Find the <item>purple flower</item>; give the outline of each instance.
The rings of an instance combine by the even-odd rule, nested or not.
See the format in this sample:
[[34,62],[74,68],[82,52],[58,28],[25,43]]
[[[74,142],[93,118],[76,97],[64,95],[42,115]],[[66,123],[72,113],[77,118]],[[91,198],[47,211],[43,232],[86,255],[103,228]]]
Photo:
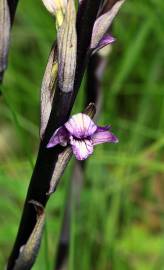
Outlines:
[[72,150],[75,156],[78,160],[84,160],[90,155],[93,153],[93,147],[98,144],[105,143],[105,142],[116,143],[118,142],[118,138],[109,131],[110,127],[111,126],[100,127],[95,124],[89,116],[83,113],[79,113],[75,115],[74,115],[61,127],[57,129],[51,138],[46,148],[50,148],[55,146],[59,144],[63,146],[70,144],[72,148]]

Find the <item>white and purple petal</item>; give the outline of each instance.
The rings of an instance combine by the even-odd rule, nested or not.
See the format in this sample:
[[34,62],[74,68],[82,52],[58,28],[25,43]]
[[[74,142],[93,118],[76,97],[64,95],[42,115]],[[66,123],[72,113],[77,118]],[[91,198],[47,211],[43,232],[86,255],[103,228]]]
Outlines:
[[108,129],[107,129],[107,127],[102,128],[101,127],[97,128],[97,130],[91,137],[93,145],[95,145],[109,142],[110,143],[118,143],[119,140],[118,139],[114,134],[109,131],[108,132],[109,126]]
[[90,117],[85,114],[81,113],[78,113],[70,118],[65,124],[66,129],[68,130],[70,134],[77,138],[87,138],[89,136],[93,135],[97,128],[97,127],[91,119]]
[[69,135],[68,132],[64,126],[59,128],[54,132],[54,133],[51,138],[47,146],[47,148],[50,148],[55,146],[59,144],[63,146],[66,146],[69,139]]
[[106,46],[114,42],[115,42],[116,39],[112,36],[109,34],[108,34],[104,35],[104,36],[99,42],[95,48],[90,48],[93,49],[93,53],[94,53]]
[[70,143],[72,147],[73,152],[76,158],[76,159],[80,160],[84,160],[90,155],[93,153],[93,148],[92,141],[88,139],[82,140],[80,140],[74,139],[71,135],[70,139]]

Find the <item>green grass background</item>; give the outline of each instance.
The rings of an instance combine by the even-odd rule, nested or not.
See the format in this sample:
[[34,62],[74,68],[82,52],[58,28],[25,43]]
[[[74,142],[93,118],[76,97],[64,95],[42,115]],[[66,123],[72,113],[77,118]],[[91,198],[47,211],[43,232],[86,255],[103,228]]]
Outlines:
[[[71,220],[71,238],[69,260],[69,269],[88,270],[164,270],[164,121],[164,15],[164,0],[127,0],[113,26],[113,35],[118,39],[113,47],[104,76],[103,85],[104,96],[102,113],[99,119],[99,124],[112,124],[114,133],[119,137],[120,143],[116,145],[103,145],[96,148],[93,156],[89,158],[85,175],[85,182],[81,197],[80,209],[74,211]],[[39,0],[20,1],[12,33],[9,60],[9,65],[2,88],[4,95],[0,99],[0,210],[0,269],[4,268],[16,235],[23,204],[36,156],[38,144],[39,108],[39,91],[50,48],[54,39],[55,25],[53,20]],[[70,163],[55,195],[51,197],[46,211],[47,217],[46,235],[44,235],[41,248],[34,270],[52,269],[55,251],[57,247],[63,213],[65,198],[71,175],[72,167]],[[80,111],[82,107],[83,86],[75,105],[75,110]]]

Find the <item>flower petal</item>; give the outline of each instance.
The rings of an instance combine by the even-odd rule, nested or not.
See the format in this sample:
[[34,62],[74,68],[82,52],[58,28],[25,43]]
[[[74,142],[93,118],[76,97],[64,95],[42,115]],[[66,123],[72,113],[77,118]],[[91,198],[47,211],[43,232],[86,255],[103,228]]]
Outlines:
[[[113,143],[118,143],[118,141],[119,141],[117,137],[109,131],[108,132],[107,127],[103,127],[105,128],[98,128],[96,132],[93,134],[91,138],[92,140],[93,145],[95,145],[108,142]],[[108,128],[109,130],[109,127]]]
[[90,155],[93,153],[93,146],[91,140],[85,139],[87,140],[78,140],[74,139],[71,135],[70,140],[70,144],[72,145],[72,149],[75,156],[78,160],[84,160]]
[[93,53],[97,52],[97,51],[102,49],[104,47],[114,42],[115,42],[115,38],[109,34],[108,34],[104,35],[104,36],[100,41],[96,47],[97,48],[90,48],[93,49]]
[[78,138],[85,138],[92,135],[96,131],[97,127],[91,119],[90,117],[85,114],[81,113],[79,113],[71,117],[65,125],[66,128],[71,134],[72,135]]
[[110,125],[107,125],[103,127],[99,126],[97,128],[96,132],[108,131],[112,128],[111,127]]
[[55,146],[59,144],[63,146],[66,146],[68,141],[68,132],[65,127],[61,127],[57,129],[54,133],[49,142],[47,146],[47,148],[50,148]]

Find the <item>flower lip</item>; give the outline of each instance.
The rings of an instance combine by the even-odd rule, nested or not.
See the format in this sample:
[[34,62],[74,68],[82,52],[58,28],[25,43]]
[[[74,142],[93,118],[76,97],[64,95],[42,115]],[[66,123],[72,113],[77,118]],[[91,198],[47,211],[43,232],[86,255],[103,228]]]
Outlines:
[[93,145],[92,140],[88,139],[89,138],[81,140],[79,138],[78,140],[71,136],[70,141],[70,143],[72,147],[73,152],[75,156],[78,160],[84,160],[90,155],[93,153]]

